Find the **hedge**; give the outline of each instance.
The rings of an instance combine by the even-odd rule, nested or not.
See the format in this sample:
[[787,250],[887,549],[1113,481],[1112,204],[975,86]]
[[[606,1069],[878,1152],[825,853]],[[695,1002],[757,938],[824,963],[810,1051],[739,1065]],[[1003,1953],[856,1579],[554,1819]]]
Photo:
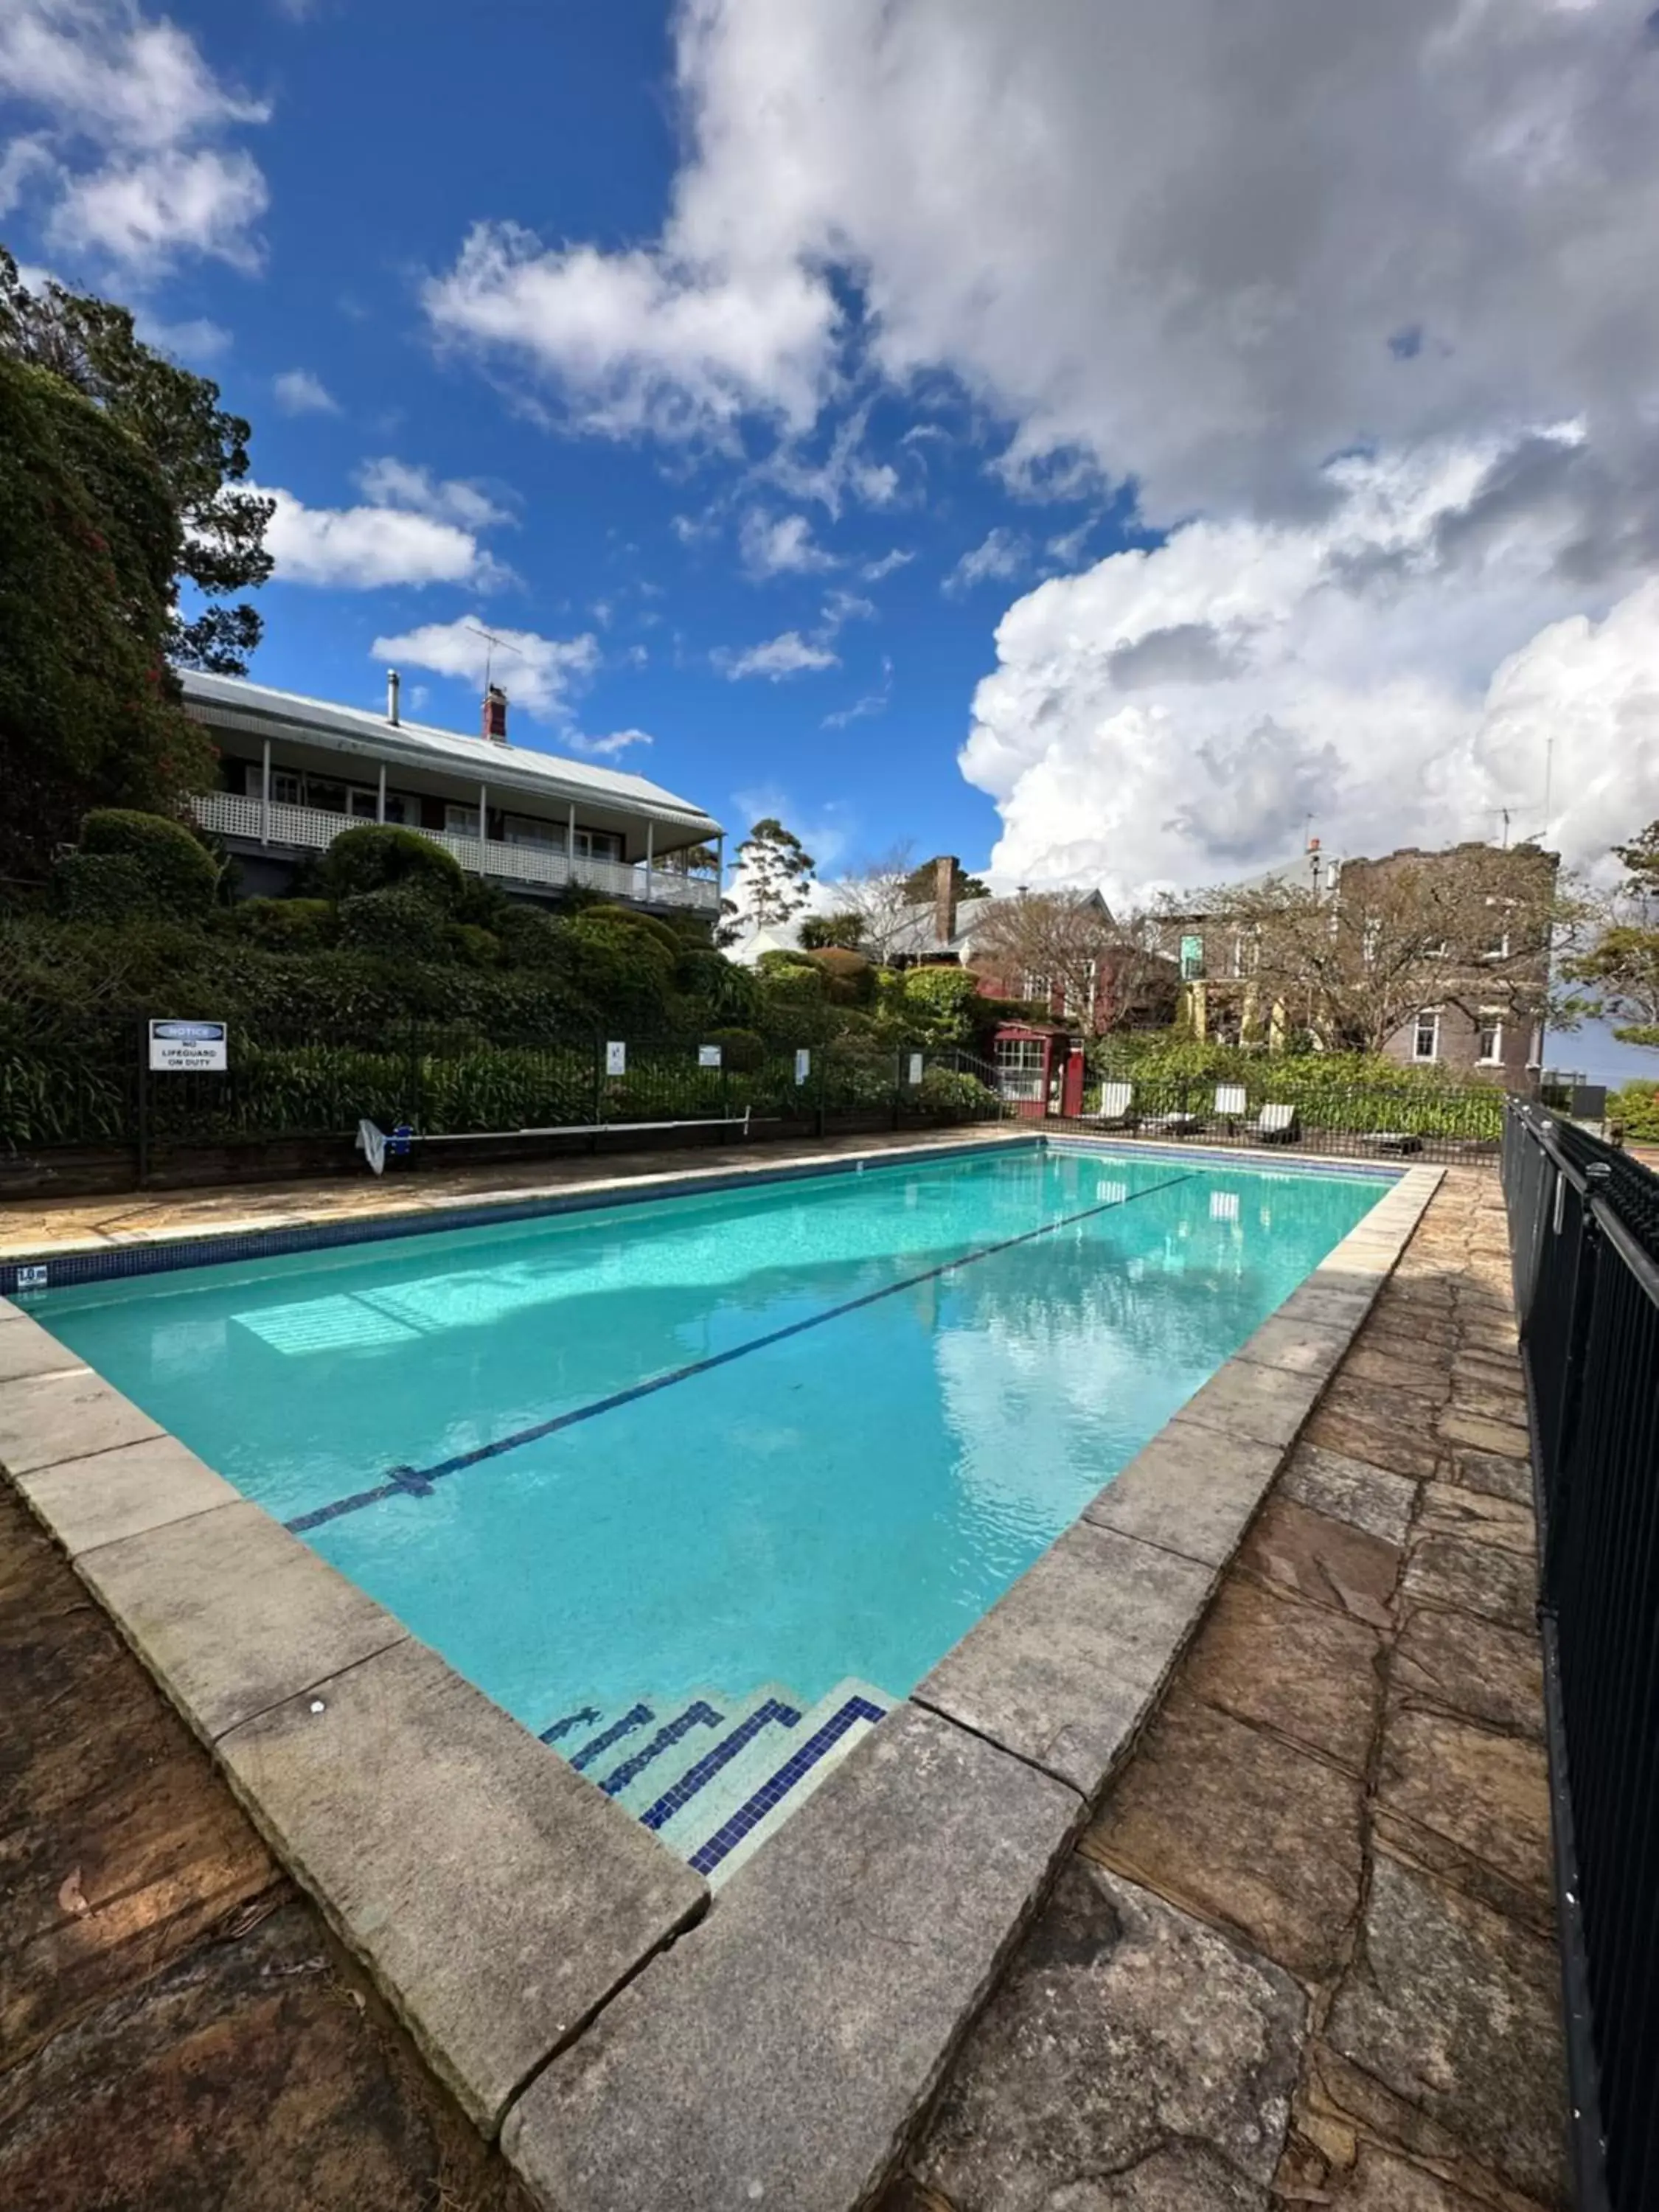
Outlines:
[[189,829],[170,817],[128,809],[100,809],[88,812],[82,823],[81,854],[125,860],[135,865],[149,891],[149,902],[156,911],[185,918],[204,917],[214,903],[220,873],[217,863]]
[[319,871],[326,889],[337,902],[398,887],[417,894],[446,913],[453,913],[462,903],[470,880],[453,854],[414,830],[395,825],[366,824],[340,832],[331,843]]

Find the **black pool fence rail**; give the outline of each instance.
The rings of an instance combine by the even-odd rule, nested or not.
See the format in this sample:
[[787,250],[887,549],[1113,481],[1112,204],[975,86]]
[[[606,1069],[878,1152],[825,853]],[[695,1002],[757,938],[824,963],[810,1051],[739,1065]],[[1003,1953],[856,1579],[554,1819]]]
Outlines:
[[1502,1170],[1531,1428],[1540,1540],[1540,1606],[1576,2196],[1580,2212],[1638,2212],[1659,2203],[1659,1178],[1628,1156],[1541,1108],[1513,1101],[1505,1116]]

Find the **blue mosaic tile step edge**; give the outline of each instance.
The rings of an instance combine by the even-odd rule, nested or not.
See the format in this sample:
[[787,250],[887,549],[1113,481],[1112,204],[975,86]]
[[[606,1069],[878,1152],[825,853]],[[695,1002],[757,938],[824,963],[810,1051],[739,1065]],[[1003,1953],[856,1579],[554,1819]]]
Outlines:
[[608,1708],[589,1702],[560,1715],[538,1732],[540,1740],[617,1798],[699,1873],[710,1877],[763,1826],[771,1833],[822,1778],[821,1770],[854,1731],[860,1735],[882,1719],[896,1700],[866,1684],[849,1678],[811,1707],[777,1685],[767,1685],[736,1700],[714,1692],[677,1701],[645,1698]]

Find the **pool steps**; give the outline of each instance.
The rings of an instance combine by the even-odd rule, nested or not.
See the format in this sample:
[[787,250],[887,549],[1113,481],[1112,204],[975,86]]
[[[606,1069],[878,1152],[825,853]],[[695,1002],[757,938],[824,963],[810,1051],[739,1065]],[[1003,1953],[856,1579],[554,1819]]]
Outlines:
[[896,1701],[889,1694],[848,1677],[810,1708],[785,1686],[767,1682],[736,1700],[710,1689],[669,1700],[638,1698],[606,1705],[578,1704],[541,1731],[543,1740],[658,1834],[659,1839],[718,1888],[792,1815]]

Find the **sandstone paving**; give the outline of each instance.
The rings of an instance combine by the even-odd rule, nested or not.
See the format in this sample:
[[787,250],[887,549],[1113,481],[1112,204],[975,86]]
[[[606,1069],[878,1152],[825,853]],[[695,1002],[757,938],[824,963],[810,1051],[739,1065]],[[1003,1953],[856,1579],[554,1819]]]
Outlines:
[[[1528,1468],[1518,1420],[1491,1421],[1469,1397],[1477,1389],[1519,1407],[1496,1181],[1455,1173],[1443,1182],[1406,1256],[1412,1270],[1390,1280],[1264,1504],[1151,1726],[1109,1789],[1078,1849],[1124,1897],[1161,1900],[1171,1929],[1200,1928],[1229,1954],[1293,1978],[1306,1998],[1295,2087],[1270,2187],[1239,2163],[1210,2106],[1186,2133],[1195,2096],[1236,2081],[1184,2040],[1146,2049],[1146,2021],[1185,2018],[1170,1950],[1159,1969],[1132,1939],[1105,1966],[1021,1963],[969,2041],[884,2212],[1188,2212],[1321,2204],[1347,2212],[1561,2212],[1567,2201]],[[1069,1875],[1027,1948],[1071,1942],[1084,1959],[1083,1904]],[[1237,2012],[1227,2002],[1224,2051],[1236,2057]],[[1459,1408],[1452,1380],[1472,1353]]]

